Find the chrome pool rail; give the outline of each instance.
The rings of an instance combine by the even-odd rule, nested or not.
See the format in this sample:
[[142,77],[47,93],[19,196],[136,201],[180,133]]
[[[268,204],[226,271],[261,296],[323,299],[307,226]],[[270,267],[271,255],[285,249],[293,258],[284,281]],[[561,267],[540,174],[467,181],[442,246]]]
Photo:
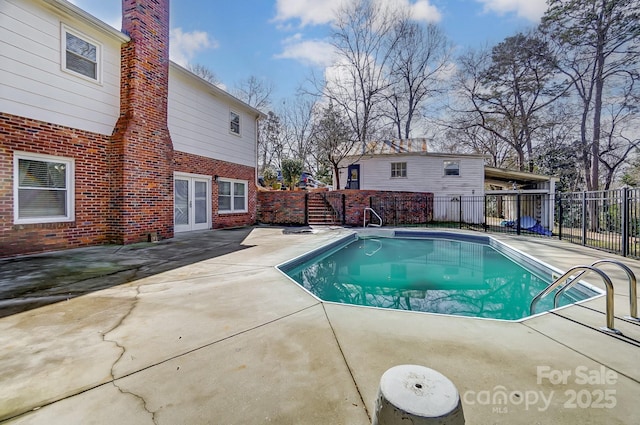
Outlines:
[[[639,321],[637,305],[637,280],[635,275],[631,269],[626,265],[619,261],[611,259],[602,259],[594,262],[590,265],[593,267],[603,264],[613,264],[623,269],[627,275],[629,282],[629,292],[630,312],[629,316],[625,316],[625,319],[635,321]],[[554,297],[554,308],[558,307],[560,297],[562,293],[572,285],[571,283],[558,290]],[[583,271],[573,279],[577,282],[577,279],[587,272]]]
[[367,208],[364,208],[363,217],[363,227],[367,228],[367,218],[366,214],[368,210],[369,211],[379,220],[378,224],[373,223],[369,223],[370,226],[379,227],[383,226],[383,221],[381,217],[376,213],[376,211],[369,207],[365,207]]
[[[530,315],[535,314],[535,308],[537,304],[541,299],[549,294],[555,289],[570,279],[572,279],[565,287],[571,286],[579,281],[579,277],[590,271],[597,273],[602,278],[606,291],[606,326],[600,329],[612,333],[620,334],[621,332],[614,328],[614,293],[612,281],[602,270],[592,266],[583,265],[579,265],[571,268],[536,296],[532,301],[530,305]],[[582,272],[573,278],[571,278],[572,274],[578,271]]]

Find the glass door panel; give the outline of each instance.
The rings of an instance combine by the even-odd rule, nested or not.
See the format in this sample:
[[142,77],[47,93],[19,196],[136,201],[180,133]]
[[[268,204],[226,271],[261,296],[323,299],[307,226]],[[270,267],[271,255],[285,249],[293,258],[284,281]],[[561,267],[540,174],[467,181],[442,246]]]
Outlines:
[[176,177],[174,181],[174,226],[176,232],[207,229],[211,227],[210,201],[211,197],[210,185],[210,180],[196,177]]
[[176,179],[174,185],[174,222],[175,226],[189,225],[189,180]]

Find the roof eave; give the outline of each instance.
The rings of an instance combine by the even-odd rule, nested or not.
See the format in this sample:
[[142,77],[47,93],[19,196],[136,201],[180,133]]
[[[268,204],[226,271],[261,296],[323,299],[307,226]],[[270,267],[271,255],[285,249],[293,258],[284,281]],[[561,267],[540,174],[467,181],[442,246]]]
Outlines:
[[130,37],[124,33],[116,29],[83,10],[82,9],[66,0],[40,0],[52,7],[72,17],[85,22],[106,34],[116,39],[122,43],[126,43],[130,41]]
[[509,179],[527,181],[559,181],[558,177],[541,175],[522,171],[510,170],[487,166],[485,166],[485,179],[487,179],[487,175],[497,178]]
[[222,89],[195,74],[184,67],[170,60],[170,66],[177,71],[190,78],[197,79],[198,82],[205,85],[216,95],[225,98],[230,101],[237,104],[250,111],[259,119],[263,119],[267,117],[266,114],[234,96]]

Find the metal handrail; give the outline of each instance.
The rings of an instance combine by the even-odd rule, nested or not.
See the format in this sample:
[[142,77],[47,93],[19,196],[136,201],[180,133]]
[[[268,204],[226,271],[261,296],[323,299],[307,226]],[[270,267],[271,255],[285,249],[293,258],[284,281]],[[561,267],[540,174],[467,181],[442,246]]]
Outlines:
[[[370,239],[364,238],[363,241],[363,246],[365,254],[366,255],[370,257],[374,255],[379,251],[381,250],[382,246],[382,242],[377,239]],[[377,242],[378,246],[376,249],[371,252],[370,253],[366,252],[366,241],[369,240]]]
[[367,227],[366,218],[366,212],[369,211],[378,218],[380,224],[376,224],[370,223],[370,226],[381,227],[383,223],[382,219],[372,208],[366,207],[364,209],[363,217],[364,215],[363,227]]
[[583,271],[569,282],[566,286],[571,286],[578,282],[578,278],[587,272],[592,271],[600,275],[605,285],[606,293],[606,326],[600,329],[610,332],[619,334],[621,332],[614,328],[614,294],[612,280],[601,270],[592,266],[582,265],[578,266],[574,266],[557,279],[550,285],[538,294],[532,301],[530,307],[530,314],[535,314],[535,308],[540,299],[546,296],[559,286],[568,280],[571,276],[571,274],[577,271]]
[[[625,316],[625,318],[639,322],[637,307],[637,280],[635,275],[629,267],[623,263],[616,260],[608,259],[601,259],[591,264],[591,267],[601,264],[613,264],[618,266],[625,271],[629,279],[630,316]],[[562,293],[572,285],[570,284],[558,290],[554,297],[554,307],[558,307],[559,299]],[[585,270],[575,277],[575,282],[581,276],[587,272]]]

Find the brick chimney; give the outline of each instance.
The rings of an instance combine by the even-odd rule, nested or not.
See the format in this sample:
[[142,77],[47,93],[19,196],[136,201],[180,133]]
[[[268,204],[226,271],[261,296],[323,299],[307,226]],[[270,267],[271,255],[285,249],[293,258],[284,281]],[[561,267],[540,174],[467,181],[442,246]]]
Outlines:
[[122,46],[120,115],[112,137],[113,142],[111,162],[112,170],[112,216],[110,220],[111,238],[116,243],[130,243],[144,241],[154,234],[163,239],[173,237],[173,148],[167,124],[168,77],[169,69],[169,0],[122,0],[122,31],[130,36],[131,41]]

